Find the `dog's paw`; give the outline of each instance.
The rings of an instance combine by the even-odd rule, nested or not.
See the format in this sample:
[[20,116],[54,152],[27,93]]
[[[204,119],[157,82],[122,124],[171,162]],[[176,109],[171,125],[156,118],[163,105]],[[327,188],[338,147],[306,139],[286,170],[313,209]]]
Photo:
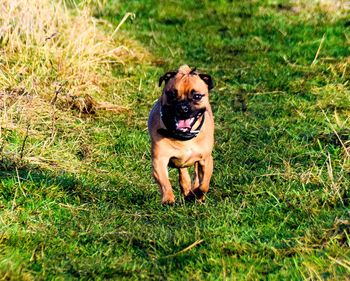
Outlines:
[[205,199],[205,193],[203,193],[200,189],[196,188],[198,189],[191,190],[189,194],[185,196],[185,200],[189,202],[197,201],[201,203],[204,203]]
[[195,194],[191,192],[184,197],[185,201],[190,202],[194,202],[196,198]]
[[164,197],[162,198],[162,202],[161,202],[163,206],[170,205],[174,205],[175,203],[175,197],[173,196],[169,197]]

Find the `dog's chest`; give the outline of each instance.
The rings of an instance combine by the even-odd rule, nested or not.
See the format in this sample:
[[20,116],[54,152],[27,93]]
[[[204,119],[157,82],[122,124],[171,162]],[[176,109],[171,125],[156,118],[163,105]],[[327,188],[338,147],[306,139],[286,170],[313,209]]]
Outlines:
[[203,153],[196,147],[187,147],[189,148],[181,149],[177,149],[175,154],[174,157],[171,157],[170,162],[171,165],[177,167],[177,168],[188,167],[194,165],[194,163],[203,159]]

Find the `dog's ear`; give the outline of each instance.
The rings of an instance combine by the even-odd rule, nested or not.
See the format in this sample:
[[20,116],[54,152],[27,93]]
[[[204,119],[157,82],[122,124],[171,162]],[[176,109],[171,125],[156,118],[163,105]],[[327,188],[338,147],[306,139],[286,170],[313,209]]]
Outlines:
[[162,83],[164,80],[166,84],[167,83],[169,79],[170,79],[176,75],[178,73],[176,72],[168,72],[166,73],[162,76],[159,78],[159,85],[160,87]]
[[207,84],[209,92],[214,86],[214,84],[212,79],[210,75],[204,74],[199,74],[199,77]]

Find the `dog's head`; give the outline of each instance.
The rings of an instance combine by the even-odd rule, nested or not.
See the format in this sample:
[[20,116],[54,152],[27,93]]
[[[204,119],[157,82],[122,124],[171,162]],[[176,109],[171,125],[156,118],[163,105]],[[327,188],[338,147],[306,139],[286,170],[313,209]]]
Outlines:
[[164,80],[165,84],[161,98],[161,103],[164,116],[163,115],[163,120],[168,128],[169,129],[182,132],[190,132],[197,121],[209,107],[209,92],[213,87],[213,82],[211,77],[206,74],[200,74],[194,69],[191,70],[187,65],[184,65],[179,68],[177,72],[166,72],[159,80],[159,86],[161,86]]

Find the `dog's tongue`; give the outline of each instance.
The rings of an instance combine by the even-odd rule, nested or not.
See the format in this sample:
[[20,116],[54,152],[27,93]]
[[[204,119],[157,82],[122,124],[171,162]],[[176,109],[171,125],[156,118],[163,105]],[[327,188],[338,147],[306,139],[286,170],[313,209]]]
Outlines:
[[177,125],[177,129],[180,130],[186,130],[191,129],[191,124],[193,120],[193,118],[189,118],[189,119],[182,120],[178,120]]

